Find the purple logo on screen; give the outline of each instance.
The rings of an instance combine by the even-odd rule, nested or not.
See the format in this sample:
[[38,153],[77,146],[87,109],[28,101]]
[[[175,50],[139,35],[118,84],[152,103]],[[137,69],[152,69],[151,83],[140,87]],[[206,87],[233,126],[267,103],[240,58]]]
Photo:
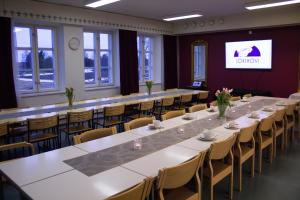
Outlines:
[[260,57],[261,55],[260,50],[255,46],[252,47],[243,49],[239,51],[236,50],[234,54],[234,57]]

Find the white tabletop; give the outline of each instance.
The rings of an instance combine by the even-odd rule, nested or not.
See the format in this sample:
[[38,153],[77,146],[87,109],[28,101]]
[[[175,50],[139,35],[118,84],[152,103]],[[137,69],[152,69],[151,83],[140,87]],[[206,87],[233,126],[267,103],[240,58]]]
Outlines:
[[121,167],[117,167],[89,177],[83,174],[76,170],[74,170],[37,182],[31,184],[23,187],[22,188],[32,199],[37,200],[85,200],[101,200],[120,192],[137,184],[141,182],[145,177]]
[[61,161],[81,156],[87,154],[87,153],[77,148],[72,146],[52,151],[35,155],[28,157],[14,160],[0,164],[0,170],[6,174],[12,180],[19,186],[23,186],[58,174],[68,171],[72,170],[73,168]]
[[145,176],[156,177],[158,174],[159,169],[175,166],[181,163],[190,159],[198,154],[199,152],[195,150],[190,149],[176,145],[173,145],[148,155],[132,161],[122,165],[121,166],[136,172]]

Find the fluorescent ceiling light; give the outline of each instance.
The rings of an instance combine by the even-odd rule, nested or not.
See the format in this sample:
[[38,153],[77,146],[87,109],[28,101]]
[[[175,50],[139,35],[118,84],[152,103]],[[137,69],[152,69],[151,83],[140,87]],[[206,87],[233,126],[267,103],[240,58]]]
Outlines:
[[165,18],[162,20],[168,21],[172,21],[184,19],[193,18],[200,17],[203,15],[197,14],[193,14],[191,15],[187,15],[175,17]]
[[247,6],[246,5],[246,9],[251,10],[260,9],[274,7],[288,5],[293,4],[300,3],[300,0],[289,0],[291,1],[287,1],[273,2],[273,3],[269,1],[269,4],[268,2],[262,3],[264,2],[258,3],[255,4],[257,5]]
[[84,6],[95,8],[105,5],[110,4],[121,0],[100,0],[92,3],[90,3]]

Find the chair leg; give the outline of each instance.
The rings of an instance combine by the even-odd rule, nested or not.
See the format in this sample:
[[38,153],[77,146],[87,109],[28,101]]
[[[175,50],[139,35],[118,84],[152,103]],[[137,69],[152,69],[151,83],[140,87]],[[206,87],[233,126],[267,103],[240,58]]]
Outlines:
[[251,177],[253,178],[255,174],[255,152],[252,157],[252,161],[251,165],[252,163],[251,170]]
[[259,148],[258,153],[258,170],[259,174],[261,174],[262,168],[262,150],[263,149]]
[[230,192],[229,190],[230,200],[234,199],[233,198],[233,187],[234,179],[233,168],[232,166],[232,170],[230,178]]
[[268,146],[270,146],[269,149],[270,147],[269,152],[269,162],[272,164],[274,153],[273,145],[274,146],[273,144],[272,144]]
[[239,191],[242,191],[242,165],[241,160],[239,160],[238,169],[239,182],[238,183]]
[[277,150],[277,146],[276,148],[277,144],[277,136],[274,136],[273,145],[273,158],[277,157],[276,156]]
[[211,176],[210,184],[209,188],[210,187],[209,189],[210,191],[209,190],[210,200],[214,200],[214,187],[212,182],[212,178]]
[[284,131],[281,136],[281,151],[284,151],[284,147],[285,139],[284,138],[285,136]]

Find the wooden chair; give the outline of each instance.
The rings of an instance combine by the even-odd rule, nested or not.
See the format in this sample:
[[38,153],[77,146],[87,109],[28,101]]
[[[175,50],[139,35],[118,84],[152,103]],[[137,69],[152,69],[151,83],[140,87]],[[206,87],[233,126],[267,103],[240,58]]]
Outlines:
[[281,137],[281,149],[283,152],[285,145],[285,112],[286,112],[285,108],[283,109],[277,110],[274,117],[275,122],[274,122],[273,126],[274,131],[273,140],[273,151],[274,151],[273,155],[274,159],[276,157],[277,149],[277,138],[280,137]]
[[144,200],[149,196],[153,183],[153,179],[151,178],[145,178],[144,181],[139,184],[120,193],[106,199],[107,200]]
[[255,143],[254,134],[256,130],[258,123],[253,123],[253,124],[247,127],[241,128],[240,131],[239,135],[237,136],[236,145],[234,149],[234,156],[237,157],[238,161],[238,174],[239,180],[238,185],[239,191],[242,191],[242,169],[243,163],[250,159],[252,159],[251,173],[251,177],[254,177],[255,167]]
[[9,127],[8,123],[1,123],[0,126],[0,145],[2,144],[6,144],[8,139],[8,134],[9,132],[8,125]]
[[209,91],[201,91],[197,96],[197,101],[198,105],[200,103],[206,103],[207,99],[208,99]]
[[213,200],[214,198],[214,185],[215,185],[226,177],[230,175],[230,187],[229,196],[231,200],[233,197],[233,175],[234,159],[232,151],[232,148],[234,144],[236,139],[236,135],[234,135],[229,138],[223,141],[214,143],[211,145],[209,153],[208,152],[206,167],[204,170],[204,177],[208,177],[209,181],[210,193],[209,191],[210,197],[210,199]]
[[156,111],[153,113],[159,117],[164,114],[173,109],[174,103],[174,97],[165,97],[164,99],[163,97],[158,105],[156,105]]
[[161,120],[163,121],[173,118],[181,116],[185,114],[185,110],[177,110],[173,111],[170,111],[163,115],[161,115]]
[[126,123],[124,123],[124,127],[125,131],[127,131],[141,127],[145,126],[149,124],[153,123],[154,117],[142,117],[144,118],[139,118]]
[[100,125],[105,128],[107,127],[118,126],[119,126],[120,129],[122,124],[123,126],[124,121],[125,109],[125,105],[121,104],[123,105],[116,105],[112,106],[104,107],[103,112],[103,120],[100,120]]
[[30,153],[30,155],[31,155],[35,154],[35,150],[33,144],[25,142],[17,142],[19,143],[14,143],[10,144],[0,145],[0,153],[5,151],[12,150],[21,149],[22,147],[22,150],[25,148],[29,149]]
[[258,170],[260,174],[262,170],[262,156],[263,150],[269,147],[269,158],[270,163],[272,163],[273,155],[273,142],[274,128],[273,130],[274,117],[275,115],[273,114],[261,120],[261,121],[258,127],[258,131],[256,136],[255,139],[258,144],[257,148],[258,150]]
[[86,142],[97,139],[108,136],[112,135],[117,133],[117,131],[116,127],[111,127],[109,128],[101,128],[88,131],[85,132],[79,135],[77,135],[73,137],[74,141],[74,144],[78,144]]
[[192,94],[183,94],[185,95],[181,95],[179,101],[179,103],[177,109],[181,110],[182,109],[186,109],[188,105],[190,105],[192,101],[192,96],[193,98]]
[[230,101],[237,101],[241,100],[241,97],[239,96],[232,96],[230,99]]
[[[159,170],[159,173],[157,181],[157,188],[158,192],[159,200],[174,200],[176,199],[197,200],[201,199],[201,181],[199,175],[199,168],[202,167],[205,156],[205,152],[204,152],[185,162],[174,167],[168,168],[163,169]],[[191,181],[194,177],[195,184],[195,191],[187,187],[187,183]]]
[[217,101],[215,100],[216,101],[212,101],[210,104],[210,106],[217,106]]
[[196,104],[196,105],[189,107],[188,111],[190,112],[190,113],[199,111],[207,109],[207,104]]
[[58,129],[59,127],[59,116],[57,115],[53,115],[55,116],[45,117],[39,118],[27,119],[27,126],[28,131],[27,140],[30,143],[37,143],[38,148],[40,151],[40,149],[39,143],[42,142],[45,144],[45,141],[49,148],[51,145],[50,141],[52,140],[52,144],[54,148],[58,146],[60,146],[59,133]]
[[290,135],[290,139],[292,143],[294,139],[295,117],[295,113],[294,113],[296,106],[296,104],[291,104],[286,106],[285,121],[285,131],[286,129],[285,138],[285,144],[287,148],[289,137],[289,133]]
[[244,94],[243,97],[249,98],[253,96],[252,95],[251,93],[246,93],[248,94]]
[[62,131],[66,133],[66,138],[69,144],[71,144],[70,137],[68,136],[79,134],[83,132],[88,131],[93,129],[93,120],[94,110],[92,109],[90,110],[78,112],[68,112],[67,115],[67,122],[66,129],[62,129],[64,130]]
[[145,117],[149,117],[153,115],[154,107],[154,100],[150,100],[152,101],[145,101],[140,103],[138,107],[138,114],[133,114],[135,115],[128,116],[129,118],[134,119]]

